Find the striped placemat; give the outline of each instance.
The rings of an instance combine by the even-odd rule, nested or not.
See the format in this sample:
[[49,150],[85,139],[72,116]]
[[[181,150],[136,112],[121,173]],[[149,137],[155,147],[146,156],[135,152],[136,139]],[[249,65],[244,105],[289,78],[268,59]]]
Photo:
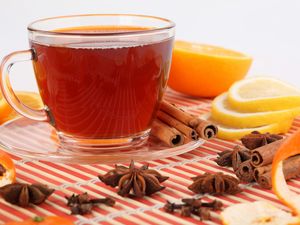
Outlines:
[[[216,172],[221,171],[228,174],[233,174],[231,169],[218,167],[213,160],[216,156],[216,153],[227,149],[231,149],[240,142],[231,142],[217,139],[206,142],[203,146],[184,154],[173,157],[147,162],[136,163],[137,167],[148,163],[150,167],[160,170],[162,174],[171,177],[163,183],[166,189],[150,197],[145,197],[141,199],[136,199],[124,198],[116,194],[115,190],[99,181],[97,175],[105,173],[115,166],[102,164],[92,165],[57,164],[51,162],[30,160],[22,159],[12,155],[17,167],[17,181],[21,182],[34,183],[39,182],[50,186],[56,189],[55,193],[44,203],[38,206],[34,206],[25,209],[20,207],[9,204],[0,197],[0,224],[13,220],[21,220],[37,216],[45,216],[50,215],[67,216],[74,220],[76,224],[136,224],[140,225],[149,224],[170,224],[174,225],[187,224],[221,224],[219,213],[212,212],[212,221],[200,221],[198,217],[181,217],[180,213],[170,214],[165,212],[162,208],[167,200],[179,203],[181,198],[196,197],[201,197],[190,192],[186,187],[193,182],[189,178],[206,172]],[[87,192],[93,197],[99,197],[112,196],[116,201],[116,205],[113,207],[104,206],[96,207],[92,214],[85,216],[71,216],[68,208],[66,205],[65,195]],[[225,206],[242,202],[250,202],[258,200],[263,200],[271,203],[279,208],[286,209],[271,191],[260,188],[257,184],[242,184],[243,192],[236,195],[228,195],[215,197],[204,194],[204,199],[217,199],[223,202]],[[187,97],[169,90],[165,95],[165,99],[176,104],[180,105],[185,109],[192,113],[204,113],[210,110],[210,100]],[[300,179],[296,179],[289,182],[291,189],[300,193]],[[300,127],[300,119],[296,118],[289,133],[289,135]]]

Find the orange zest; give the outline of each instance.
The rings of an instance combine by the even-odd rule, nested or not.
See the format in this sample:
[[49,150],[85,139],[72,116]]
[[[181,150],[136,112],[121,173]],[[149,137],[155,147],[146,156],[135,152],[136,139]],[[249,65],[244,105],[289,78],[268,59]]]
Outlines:
[[170,75],[168,85],[175,90],[189,95],[205,97],[213,97],[227,90],[234,82],[243,78],[246,74],[251,65],[252,61],[251,57],[238,52],[219,47],[184,41],[176,41],[174,47]]
[[14,221],[6,223],[5,225],[38,225],[36,224],[43,225],[74,225],[74,223],[69,219],[65,217],[53,216],[49,216],[45,217],[35,217],[32,219],[30,219],[22,221]]
[[300,196],[290,190],[287,184],[283,173],[282,166],[283,160],[300,153],[300,130],[286,139],[275,154],[272,165],[272,181],[273,191],[282,202],[291,209],[293,213],[300,218]]
[[15,182],[16,176],[16,172],[14,163],[10,156],[5,152],[1,150],[0,151],[0,170],[2,171],[0,175],[0,187]]

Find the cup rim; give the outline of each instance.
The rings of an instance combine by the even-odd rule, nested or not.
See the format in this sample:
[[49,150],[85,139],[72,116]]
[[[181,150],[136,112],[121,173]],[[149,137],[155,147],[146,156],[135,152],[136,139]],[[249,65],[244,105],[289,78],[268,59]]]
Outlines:
[[[123,35],[144,34],[151,33],[154,31],[160,31],[168,29],[171,29],[175,27],[175,23],[173,21],[161,17],[153,16],[138,14],[76,14],[74,15],[58,16],[39,19],[32,22],[27,26],[27,30],[33,32],[38,32],[43,34],[58,35],[84,36],[109,36],[113,35],[114,36]],[[48,20],[61,19],[67,18],[84,17],[104,17],[107,16],[113,16],[118,17],[122,16],[129,17],[139,17],[152,19],[159,20],[166,22],[168,24],[162,27],[154,28],[156,27],[145,30],[131,31],[118,32],[88,33],[83,33],[56,31],[52,31],[34,28],[33,26],[38,23],[40,22],[44,22]]]

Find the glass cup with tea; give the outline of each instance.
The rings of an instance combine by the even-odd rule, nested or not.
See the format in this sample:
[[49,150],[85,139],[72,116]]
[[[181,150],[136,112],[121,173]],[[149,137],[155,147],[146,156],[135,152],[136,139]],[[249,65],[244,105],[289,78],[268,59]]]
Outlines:
[[[4,97],[7,101],[19,114],[33,120],[48,122],[55,128],[62,146],[68,149],[96,149],[121,148],[144,143],[149,135],[152,123],[166,87],[171,61],[175,27],[174,23],[166,19],[156,17],[137,15],[100,15],[82,15],[58,17],[38,20],[28,26],[30,49],[12,53],[3,59],[1,67],[1,89]],[[27,107],[17,98],[12,89],[8,78],[10,69],[16,62],[31,60],[32,62],[39,91],[44,105],[43,109],[38,110]]]

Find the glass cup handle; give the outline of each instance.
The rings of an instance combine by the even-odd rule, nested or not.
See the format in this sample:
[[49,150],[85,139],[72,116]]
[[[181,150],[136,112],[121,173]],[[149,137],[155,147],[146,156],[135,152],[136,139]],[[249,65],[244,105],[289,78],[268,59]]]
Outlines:
[[36,59],[35,58],[35,53],[33,49],[32,49],[27,50],[14,52],[6,56],[3,60],[0,67],[0,85],[2,92],[3,96],[11,107],[16,111],[23,116],[33,120],[42,121],[49,121],[48,115],[47,114],[45,110],[43,109],[38,110],[30,108],[21,102],[16,95],[13,90],[11,86],[11,84],[9,80],[9,76],[10,70],[15,63],[32,60]]

